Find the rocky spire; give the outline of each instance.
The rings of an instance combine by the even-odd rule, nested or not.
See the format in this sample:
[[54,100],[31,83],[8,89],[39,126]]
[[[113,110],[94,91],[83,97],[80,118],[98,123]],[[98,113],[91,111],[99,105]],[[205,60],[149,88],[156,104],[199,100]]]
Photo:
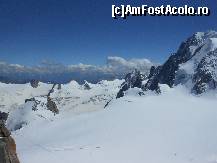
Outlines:
[[142,86],[142,81],[143,81],[145,77],[144,75],[139,72],[141,71],[135,70],[133,72],[129,73],[125,76],[125,81],[122,83],[121,88],[117,94],[116,98],[119,98],[124,96],[124,92],[128,90],[130,88],[135,88],[133,87],[141,88]]
[[34,79],[30,81],[30,85],[34,88],[37,88],[39,85],[39,80],[34,80]]

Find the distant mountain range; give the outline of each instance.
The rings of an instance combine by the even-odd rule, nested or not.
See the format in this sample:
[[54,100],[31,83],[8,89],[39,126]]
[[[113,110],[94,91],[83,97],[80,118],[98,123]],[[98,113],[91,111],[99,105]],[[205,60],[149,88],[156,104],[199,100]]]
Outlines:
[[9,64],[4,62],[0,62],[0,81],[7,83],[20,83],[20,84],[29,82],[34,79],[34,80],[38,80],[43,82],[58,83],[67,83],[72,80],[76,80],[77,82],[82,83],[86,80],[90,82],[95,83],[102,80],[107,80],[120,79],[124,77],[127,73],[135,69],[139,70],[145,74],[148,75],[150,68],[155,64],[146,59],[136,59],[126,60],[120,57],[107,57],[107,64],[103,66],[85,65],[86,64],[70,65],[66,66],[64,65],[51,63],[49,62],[45,62],[38,66],[33,67],[29,67],[16,64]]
[[[160,92],[159,84],[166,84],[171,87],[181,84],[186,86],[193,94],[200,94],[209,90],[216,89],[217,85],[217,32],[213,31],[207,32],[198,32],[194,34],[181,44],[176,53],[172,54],[164,64],[160,65],[155,64],[146,59],[134,59],[128,60],[118,57],[108,57],[106,66],[100,66],[86,65],[82,64],[65,66],[63,65],[46,62],[39,66],[32,67],[28,67],[0,62],[0,81],[8,83],[26,83],[34,79],[44,82],[59,83],[67,83],[72,80],[76,80],[77,82],[82,83],[86,80],[90,82],[95,83],[104,80],[123,79],[125,76],[126,83],[123,83],[122,90],[118,96],[123,96],[126,90],[131,87],[140,87],[144,90],[150,90]],[[133,71],[134,74],[127,74]],[[148,82],[143,82],[145,80]],[[132,79],[132,83],[130,83]]]

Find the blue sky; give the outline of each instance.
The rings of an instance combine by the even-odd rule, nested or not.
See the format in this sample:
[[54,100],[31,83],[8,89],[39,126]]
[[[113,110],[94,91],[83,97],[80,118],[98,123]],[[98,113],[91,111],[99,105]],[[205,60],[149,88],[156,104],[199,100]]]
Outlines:
[[[155,62],[163,62],[171,53],[175,52],[182,41],[197,31],[217,30],[217,0],[127,0],[123,1],[119,0],[79,0],[81,1],[68,0],[0,0],[0,60],[12,63],[16,63],[26,65],[36,65],[45,59],[64,64],[74,64],[81,63],[102,65],[108,56],[119,56],[127,59],[132,58],[147,58]],[[211,15],[207,17],[171,17],[173,16],[165,17],[129,17],[125,20],[120,19],[114,20],[111,16],[111,4],[119,5],[124,4],[139,5],[146,4],[154,6],[158,6],[167,4],[179,6],[187,4],[193,6],[208,6],[211,10]]]

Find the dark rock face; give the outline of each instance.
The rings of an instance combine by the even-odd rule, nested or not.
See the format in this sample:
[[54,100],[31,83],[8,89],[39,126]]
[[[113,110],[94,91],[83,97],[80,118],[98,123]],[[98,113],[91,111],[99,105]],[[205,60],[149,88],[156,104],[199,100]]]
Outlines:
[[61,90],[61,84],[58,84],[58,85],[57,89],[60,90]]
[[31,80],[30,83],[33,88],[37,88],[39,85],[39,81],[37,80]]
[[10,136],[11,134],[5,126],[3,121],[0,121],[0,163],[19,163],[19,160],[16,153],[16,145],[14,139]]
[[157,91],[155,92],[160,93],[159,82],[158,76],[160,71],[162,67],[160,66],[156,67],[158,68],[152,67],[150,70],[150,74],[149,74],[147,83],[143,86],[142,85],[142,90],[145,91],[149,90],[153,91]]
[[190,59],[196,54],[196,50],[193,54],[191,51],[191,46],[199,46],[203,41],[202,39],[198,39],[196,34],[194,34],[194,35],[181,44],[177,52],[169,57],[169,58],[162,66],[161,70],[160,70],[158,75],[159,83],[163,84],[167,84],[168,86],[172,87],[174,83],[176,72],[178,69],[180,64],[187,62]]
[[6,121],[8,117],[8,113],[2,112],[0,110],[0,122],[1,120],[5,122]]
[[[145,90],[154,90],[157,92],[159,92],[159,88],[158,84],[166,84],[171,87],[173,86],[175,79],[176,71],[178,70],[179,66],[179,64],[186,62],[187,56],[189,56],[188,52],[186,49],[182,51],[180,50],[175,54],[171,55],[167,61],[161,66],[158,67],[154,72],[150,72],[150,73],[154,73],[150,79],[148,81],[145,87]],[[183,58],[181,57],[184,52],[188,53],[187,54],[186,56],[185,54]],[[184,43],[180,46],[186,48],[186,46]]]
[[54,87],[55,89],[56,84],[53,84],[53,85],[47,96],[51,96],[49,95],[54,92]]
[[[216,81],[210,73],[206,69],[211,65],[215,70],[216,72],[217,68],[213,65],[217,63],[216,59],[209,60],[214,57],[214,52],[209,54],[201,60],[200,59],[202,55],[206,55],[210,51],[212,51],[213,44],[211,38],[217,38],[217,33],[213,31],[205,33],[196,33],[191,37],[181,44],[177,52],[169,57],[169,58],[163,65],[156,68],[152,67],[148,79],[149,79],[143,88],[143,90],[150,90],[160,92],[159,84],[167,84],[170,88],[177,84],[184,82],[185,83],[191,79],[194,86],[191,90],[197,94],[203,93],[206,89],[212,89],[216,88]],[[181,75],[177,76],[177,71],[181,72],[180,65],[185,64],[191,62],[196,65],[198,64],[199,59],[199,64],[196,73],[190,74],[185,73]],[[213,63],[208,63],[208,61],[211,62]]]
[[127,84],[123,84],[122,83],[121,88],[117,94],[116,99],[124,96],[124,92],[128,90],[129,88],[128,89]]
[[192,90],[193,93],[198,94],[204,93],[206,91],[210,89],[216,89],[217,85],[216,71],[217,69],[217,48],[215,51],[211,52],[204,57],[198,65],[196,72],[193,77],[193,80],[195,84]]
[[59,111],[54,101],[53,102],[49,96],[47,98],[47,106],[48,110],[52,111],[54,114],[58,114],[59,112]]
[[149,73],[148,78],[149,80],[153,75],[154,77],[154,75],[156,72],[156,67],[154,66],[152,66]]
[[128,73],[125,78],[125,81],[122,83],[120,91],[118,92],[116,98],[119,98],[124,96],[124,92],[128,90],[130,88],[135,88],[133,87],[141,88],[142,86],[142,82],[144,79],[146,77],[139,72],[141,71],[135,70],[131,73]]

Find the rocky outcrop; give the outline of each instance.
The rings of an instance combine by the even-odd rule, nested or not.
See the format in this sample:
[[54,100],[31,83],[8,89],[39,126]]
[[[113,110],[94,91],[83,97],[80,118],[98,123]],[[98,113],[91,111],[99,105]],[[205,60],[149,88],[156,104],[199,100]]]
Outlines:
[[35,98],[31,98],[29,99],[25,99],[25,103],[30,102],[34,102],[35,100]]
[[61,90],[61,84],[58,84],[57,89],[60,90]]
[[8,117],[8,113],[2,112],[0,110],[0,122],[1,120],[5,122],[6,121]]
[[159,81],[158,76],[162,67],[160,66],[159,66],[156,68],[155,66],[151,66],[153,67],[150,69],[149,77],[148,75],[148,80],[145,85],[142,86],[142,90],[145,91],[149,90],[154,91],[156,91],[156,93],[160,93],[161,91],[160,92]]
[[39,80],[32,80],[31,79],[30,84],[33,88],[37,88],[39,85]]
[[57,107],[57,106],[53,100],[52,102],[52,100],[48,95],[47,100],[47,106],[48,110],[52,111],[54,114],[58,114],[59,112],[58,108]]
[[170,88],[178,84],[182,84],[188,87],[195,93],[198,94],[202,93],[206,90],[211,89],[216,89],[216,83],[215,72],[217,71],[216,64],[217,33],[217,32],[212,31],[204,33],[200,32],[196,33],[191,37],[181,44],[177,52],[169,57],[169,58],[163,65],[156,68],[152,68],[150,72],[149,79],[144,87],[144,90],[153,90],[160,93],[159,84],[167,84]]
[[[47,95],[46,94],[47,98],[47,102],[46,105],[47,109],[51,111],[55,114],[58,114],[59,112],[59,111],[55,102],[53,101],[52,100],[50,96],[52,92],[53,94],[54,90],[54,89],[57,84],[53,84],[51,89],[49,91]],[[25,103],[31,103],[31,107],[33,111],[37,111],[38,110],[37,107],[41,102],[37,100],[33,97],[34,98],[26,99],[25,98]],[[58,84],[58,85],[57,89],[61,89],[61,84]],[[19,124],[19,128],[23,127],[22,126],[22,122],[20,126]],[[17,126],[16,129],[18,128]],[[42,104],[43,106],[43,103]]]
[[130,88],[135,88],[133,87],[141,88],[142,86],[142,82],[145,78],[145,76],[144,75],[139,72],[141,71],[135,70],[132,72],[127,74],[125,78],[125,81],[122,83],[121,88],[117,94],[116,98],[119,98],[124,96],[125,92],[126,91]]
[[[54,89],[57,84],[53,84],[53,85],[47,96],[47,102],[46,107],[47,105],[48,110],[52,111],[54,114],[58,114],[59,112],[59,111],[55,102],[53,101],[52,100],[50,96],[52,92],[53,94],[54,90]],[[61,84],[59,87],[59,83],[58,85],[58,89],[60,86],[60,90],[61,88]]]
[[32,102],[32,110],[35,111],[37,110],[37,105],[40,104],[40,101],[38,101],[34,98],[29,98],[31,99],[25,99],[25,103]]
[[90,90],[91,88],[88,82],[86,80],[85,83],[83,85],[84,90]]
[[49,97],[51,93],[55,92],[54,91],[54,87],[55,89],[56,84],[53,84],[53,85],[47,96]]
[[0,163],[19,163],[19,160],[17,156],[16,149],[16,145],[14,139],[9,135],[11,135],[7,128],[5,127],[4,122],[0,120]]

